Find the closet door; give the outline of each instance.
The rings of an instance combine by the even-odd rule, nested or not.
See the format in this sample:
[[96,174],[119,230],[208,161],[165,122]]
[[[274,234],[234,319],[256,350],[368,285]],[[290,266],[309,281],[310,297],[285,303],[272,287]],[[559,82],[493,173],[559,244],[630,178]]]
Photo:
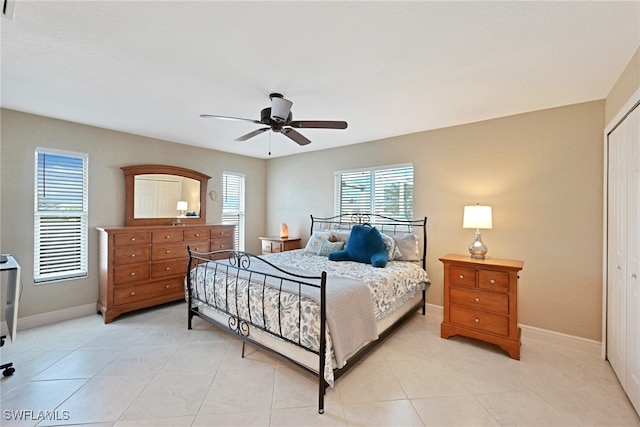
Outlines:
[[609,136],[608,193],[607,290],[607,357],[634,407],[640,414],[640,173],[640,107],[636,107],[618,126]]
[[627,230],[626,232],[627,214],[626,204],[627,196],[627,181],[626,176],[627,166],[626,145],[624,136],[625,132],[620,125],[609,135],[608,146],[608,234],[607,249],[608,253],[607,276],[607,357],[622,384],[626,382],[627,327],[626,288]]
[[635,408],[640,412],[640,264],[640,127],[640,106],[636,108],[624,121],[627,126],[627,147],[628,161],[627,180],[628,184],[627,193],[627,237],[627,366],[627,378],[626,391]]

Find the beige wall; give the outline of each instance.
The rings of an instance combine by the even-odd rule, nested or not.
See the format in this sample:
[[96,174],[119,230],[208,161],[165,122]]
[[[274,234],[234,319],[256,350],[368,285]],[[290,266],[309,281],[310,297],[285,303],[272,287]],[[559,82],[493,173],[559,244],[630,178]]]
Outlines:
[[[266,161],[173,143],[7,110],[1,110],[0,175],[1,183],[0,252],[14,254],[21,264],[24,289],[20,302],[19,317],[26,317],[96,303],[98,296],[98,247],[96,226],[124,225],[124,176],[120,166],[139,164],[166,164],[189,168],[210,175],[208,190],[215,190],[222,194],[222,171],[246,173],[248,250],[256,252],[260,249],[257,237],[264,231]],[[89,276],[85,279],[37,285],[33,285],[34,153],[37,146],[89,153]],[[207,222],[213,223],[221,221],[221,197],[214,202],[207,198]]]
[[473,231],[461,229],[463,205],[478,203],[492,205],[494,218],[493,229],[484,231],[483,239],[492,257],[524,259],[519,291],[520,322],[527,325],[600,341],[601,319],[602,200],[602,135],[604,116],[604,101],[597,101],[398,137],[340,148],[269,160],[268,166],[267,232],[276,233],[278,224],[283,221],[289,224],[290,234],[308,238],[309,214],[330,216],[333,212],[333,172],[337,170],[412,162],[414,166],[415,217],[428,216],[428,269],[432,282],[428,295],[428,303],[442,305],[442,267],[437,257],[450,253],[464,253],[473,239]]
[[605,109],[605,126],[610,123],[623,106],[640,86],[640,46],[621,75],[612,88],[606,100]]

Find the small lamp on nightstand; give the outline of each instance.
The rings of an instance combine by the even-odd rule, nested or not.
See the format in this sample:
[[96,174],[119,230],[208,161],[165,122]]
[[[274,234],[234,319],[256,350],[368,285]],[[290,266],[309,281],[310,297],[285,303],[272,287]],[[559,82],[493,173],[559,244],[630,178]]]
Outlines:
[[490,206],[482,206],[476,203],[476,205],[464,207],[463,224],[463,228],[467,228],[476,229],[474,242],[469,247],[471,258],[484,259],[488,250],[481,239],[480,229],[492,229],[492,211]]
[[280,226],[280,238],[288,238],[288,227],[286,223],[282,223]]

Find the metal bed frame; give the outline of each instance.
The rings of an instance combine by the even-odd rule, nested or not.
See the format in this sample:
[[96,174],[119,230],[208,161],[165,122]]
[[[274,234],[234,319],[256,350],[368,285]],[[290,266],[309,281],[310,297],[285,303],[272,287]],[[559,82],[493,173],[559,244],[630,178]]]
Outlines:
[[[258,256],[242,251],[229,250],[201,253],[189,249],[189,262],[187,271],[188,329],[192,330],[192,318],[198,316],[213,325],[234,334],[243,341],[241,357],[244,357],[246,342],[250,343],[309,372],[318,377],[318,413],[324,414],[324,398],[328,385],[325,379],[326,345],[326,272],[316,275],[300,275],[285,270]],[[263,308],[265,303],[264,287],[277,288],[279,293],[283,291],[283,285],[288,288],[287,292],[291,293],[291,289],[297,289],[298,299],[298,340],[293,340],[282,335],[281,325],[267,325],[265,316],[260,320],[252,319],[250,305],[243,307],[250,315],[240,317],[240,307],[229,307],[229,298],[224,298],[225,306],[213,306],[207,302],[206,295],[200,295],[193,281],[192,271],[196,276],[200,268],[201,274],[224,275],[227,296],[231,285],[237,291],[237,281],[242,278],[250,280],[251,286],[263,286]],[[399,220],[374,214],[350,214],[325,218],[311,217],[311,232],[320,229],[324,230],[345,231],[358,224],[370,224],[375,226],[382,232],[391,234],[413,232],[415,228],[422,228],[422,268],[426,267],[426,217],[419,220]],[[315,349],[301,342],[302,332],[300,325],[302,320],[300,300],[311,288],[319,292],[320,326],[319,349]],[[332,370],[335,380],[342,376],[401,326],[421,308],[422,314],[426,315],[426,291],[430,284],[426,282],[422,292],[421,299],[418,303],[380,334],[378,339],[367,344],[349,358],[349,363],[342,368]],[[297,361],[251,338],[251,327],[319,356],[318,357],[318,370],[311,369]],[[227,325],[209,316],[199,309],[199,304],[203,304],[227,316]],[[255,269],[253,264],[263,264],[271,268],[269,272]],[[234,301],[238,305],[238,297]]]

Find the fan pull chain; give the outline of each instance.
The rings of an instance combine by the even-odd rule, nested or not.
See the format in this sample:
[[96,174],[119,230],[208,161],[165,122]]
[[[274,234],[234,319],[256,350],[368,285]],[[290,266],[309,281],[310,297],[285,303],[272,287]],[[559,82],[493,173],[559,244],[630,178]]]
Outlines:
[[271,156],[271,136],[272,132],[270,130],[269,133],[269,150],[268,155]]

